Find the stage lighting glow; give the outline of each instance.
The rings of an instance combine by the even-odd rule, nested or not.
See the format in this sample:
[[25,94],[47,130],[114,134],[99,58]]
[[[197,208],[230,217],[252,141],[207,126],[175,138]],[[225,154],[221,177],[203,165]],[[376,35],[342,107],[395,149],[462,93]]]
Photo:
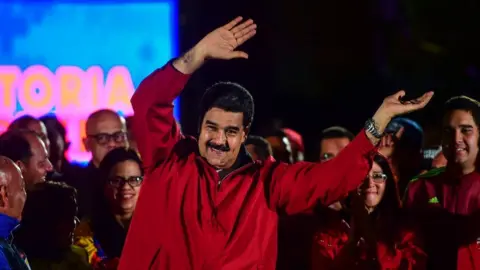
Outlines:
[[[4,131],[12,120],[26,114],[37,117],[54,112],[67,128],[67,138],[71,143],[67,156],[71,161],[86,162],[91,156],[86,152],[82,143],[82,138],[85,134],[84,125],[89,114],[98,109],[107,108],[113,109],[123,115],[129,115],[133,113],[129,100],[135,89],[144,77],[177,55],[177,0],[161,0],[153,2],[89,2],[63,1],[51,3],[46,1],[17,2],[9,1],[0,3],[0,25],[10,25],[0,29],[0,132]],[[179,110],[175,110],[175,118],[179,120]]]

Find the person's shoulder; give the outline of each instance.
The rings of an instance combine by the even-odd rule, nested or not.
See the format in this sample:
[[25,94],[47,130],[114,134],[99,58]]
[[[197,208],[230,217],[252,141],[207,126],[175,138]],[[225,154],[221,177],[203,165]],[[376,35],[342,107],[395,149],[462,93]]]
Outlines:
[[445,172],[446,168],[447,167],[442,167],[438,168],[435,168],[423,173],[422,173],[411,179],[410,183],[413,183],[419,181],[430,181],[434,180],[440,176]]

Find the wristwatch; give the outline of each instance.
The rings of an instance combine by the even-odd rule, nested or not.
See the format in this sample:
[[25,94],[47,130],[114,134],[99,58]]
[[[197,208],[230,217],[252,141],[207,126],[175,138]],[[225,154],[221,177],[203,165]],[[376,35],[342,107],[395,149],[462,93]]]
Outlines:
[[383,134],[378,131],[375,121],[371,118],[365,122],[365,126],[364,127],[365,131],[369,133],[373,136],[378,139],[382,138]]

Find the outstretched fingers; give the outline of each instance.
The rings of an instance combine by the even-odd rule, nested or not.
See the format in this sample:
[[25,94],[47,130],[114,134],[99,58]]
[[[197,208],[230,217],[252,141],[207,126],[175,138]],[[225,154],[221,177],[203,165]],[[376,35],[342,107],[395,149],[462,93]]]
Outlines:
[[407,106],[408,106],[410,110],[415,110],[420,109],[426,106],[429,102],[433,96],[433,91],[431,91],[424,94],[420,97],[419,98],[404,102],[402,103]]
[[238,39],[239,38],[248,34],[251,32],[256,30],[257,26],[256,24],[252,24],[234,33],[234,37]]
[[237,38],[236,39],[238,46],[242,44],[253,37],[256,33],[256,25],[255,28],[254,28],[245,34]]
[[251,19],[249,19],[240,24],[235,26],[231,29],[230,28],[231,33],[235,34],[249,27],[254,24],[254,21]]
[[236,18],[225,25],[224,24],[223,28],[230,31],[233,28],[240,22],[244,19],[240,16],[236,17]]

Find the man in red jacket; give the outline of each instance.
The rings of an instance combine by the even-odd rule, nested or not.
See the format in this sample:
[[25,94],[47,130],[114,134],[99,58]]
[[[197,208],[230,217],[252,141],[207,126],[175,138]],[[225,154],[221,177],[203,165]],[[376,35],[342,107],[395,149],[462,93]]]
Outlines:
[[480,204],[480,175],[478,169],[480,110],[480,102],[465,96],[452,97],[446,102],[443,117],[442,150],[448,162],[446,167],[436,168],[410,181],[406,194],[404,205],[412,215],[415,223],[420,225],[425,242],[425,250],[428,255],[428,269],[457,269],[466,270],[480,269],[480,224],[479,220]]
[[369,170],[372,153],[384,129],[392,117],[424,107],[432,96],[430,92],[416,100],[405,102],[399,100],[405,93],[401,91],[385,100],[372,119],[367,121],[366,126],[344,151],[331,161],[321,164],[306,163],[288,164],[277,162],[271,158],[263,162],[253,162],[245,150],[244,143],[253,119],[253,98],[243,87],[233,83],[217,83],[206,92],[201,102],[200,134],[197,140],[181,135],[173,117],[173,101],[180,94],[190,75],[209,59],[249,58],[246,53],[234,50],[256,34],[256,26],[252,20],[243,21],[240,17],[210,33],[184,55],[151,74],[142,82],[131,100],[134,111],[133,129],[138,141],[138,147],[145,165],[145,178],[118,269],[130,270],[157,269],[207,269],[211,270],[246,269],[274,269],[276,260],[278,211],[290,214],[308,211],[318,202],[329,205],[357,187]]

